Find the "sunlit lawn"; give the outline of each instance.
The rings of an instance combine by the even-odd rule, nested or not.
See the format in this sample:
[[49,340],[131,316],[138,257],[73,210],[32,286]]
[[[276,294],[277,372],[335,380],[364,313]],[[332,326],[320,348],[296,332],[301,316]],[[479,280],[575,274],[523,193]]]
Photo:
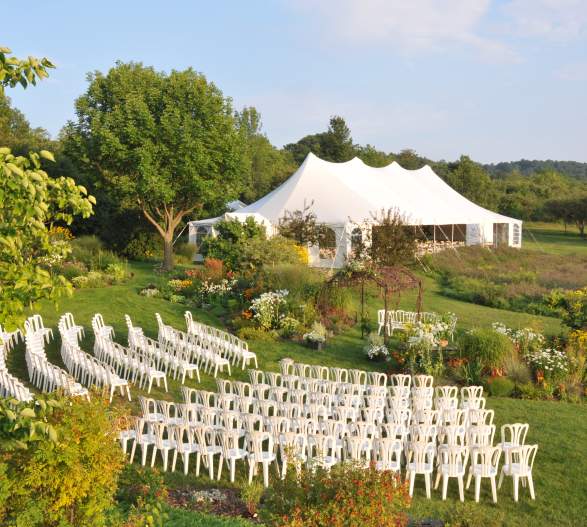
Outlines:
[[[477,510],[487,518],[500,519],[503,513],[503,525],[521,526],[532,525],[580,526],[587,523],[587,406],[555,402],[524,401],[511,399],[490,399],[489,406],[495,409],[497,424],[520,421],[531,423],[528,441],[540,444],[535,473],[537,501],[531,502],[523,489],[519,503],[515,504],[511,496],[511,484],[508,480],[500,492],[497,506],[491,505],[488,486],[483,487],[482,502]],[[143,327],[147,335],[156,336],[157,328],[154,313],[159,312],[165,322],[181,329],[185,328],[184,316],[185,306],[160,299],[143,297],[138,294],[141,288],[153,280],[153,265],[143,263],[130,265],[134,277],[124,285],[76,291],[73,297],[62,301],[57,310],[48,303],[42,305],[41,312],[46,325],[55,329],[60,313],[72,311],[77,323],[86,326],[86,337],[82,347],[91,352],[92,342],[90,321],[95,312],[101,312],[107,324],[114,325],[118,342],[126,343],[126,328],[123,314],[130,314],[135,325]],[[290,341],[250,342],[251,347],[258,355],[260,369],[277,370],[280,358],[287,357],[304,362],[363,369],[383,369],[383,364],[368,361],[362,351],[364,343],[358,328],[354,327],[330,340],[324,350],[319,352]],[[559,333],[561,323],[555,318],[539,317],[480,306],[443,297],[433,279],[422,274],[424,282],[424,309],[439,312],[451,311],[457,314],[460,327],[487,326],[498,320],[512,327],[535,325],[550,333]],[[422,482],[417,487],[411,514],[415,517],[444,518],[455,506],[455,487],[450,485],[449,500],[443,503],[437,491],[431,501],[425,500]],[[214,525],[230,527],[239,523],[213,523],[208,517],[175,511],[167,525]],[[22,345],[9,355],[9,369],[22,379],[28,380]],[[185,478],[177,473],[168,477],[172,485],[210,486],[207,476]],[[221,310],[213,309],[209,311],[192,310],[196,319],[222,327]],[[181,401],[180,383],[171,380],[169,394],[155,387],[151,396]],[[366,307],[369,317],[375,323],[377,309],[382,308],[382,300],[375,291],[370,291]],[[201,385],[189,379],[186,385],[215,390],[215,380],[203,373]],[[411,310],[415,303],[415,292],[402,294],[400,305]],[[49,359],[62,366],[57,342],[48,347]],[[541,242],[563,246],[562,242],[547,240],[562,234],[546,229]],[[232,373],[234,379],[247,379],[246,373],[239,370]],[[133,388],[133,406],[136,410],[136,397],[140,392]],[[580,239],[568,244],[583,249]],[[354,309],[359,313],[359,305],[355,294]],[[467,492],[467,500],[472,501],[472,492]],[[123,404],[119,397],[116,404]],[[227,484],[224,476],[221,484]]]

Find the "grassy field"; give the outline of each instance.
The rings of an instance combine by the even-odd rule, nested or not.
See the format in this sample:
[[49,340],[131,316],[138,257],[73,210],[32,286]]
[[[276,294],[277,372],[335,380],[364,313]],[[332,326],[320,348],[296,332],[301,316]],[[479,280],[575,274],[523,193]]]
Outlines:
[[[574,527],[587,524],[585,509],[587,502],[587,406],[564,403],[491,398],[487,405],[496,410],[496,424],[521,421],[530,423],[529,442],[540,444],[535,473],[537,500],[531,503],[523,488],[520,502],[515,504],[511,496],[511,482],[507,480],[499,495],[499,503],[495,506],[491,503],[488,488],[483,486],[481,505],[467,505],[469,511],[481,515],[477,525],[526,526],[530,524]],[[183,329],[185,306],[154,298],[147,298],[137,295],[141,288],[153,280],[152,264],[131,264],[133,277],[124,285],[76,291],[72,298],[63,300],[57,308],[47,303],[42,305],[40,310],[46,325],[55,328],[60,314],[70,310],[78,323],[86,327],[87,336],[82,346],[89,352],[92,348],[90,321],[94,313],[101,312],[107,323],[115,327],[117,341],[126,343],[125,314],[130,314],[135,325],[143,327],[148,336],[156,336],[157,329],[154,313],[159,312],[165,322]],[[260,368],[277,371],[279,359],[288,356],[298,361],[365,369],[383,368],[381,364],[368,361],[362,351],[363,344],[359,329],[353,328],[330,340],[324,351],[318,352],[289,341],[252,342],[251,347],[258,355]],[[424,277],[424,309],[438,312],[453,311],[459,318],[459,327],[487,326],[497,320],[515,328],[530,325],[551,333],[558,333],[562,326],[555,318],[538,317],[480,306],[442,297],[433,278]],[[455,489],[451,482],[448,501],[442,502],[437,491],[429,501],[424,497],[423,482],[418,482],[411,512],[413,518],[447,518],[457,505]],[[204,515],[183,511],[172,510],[168,525],[173,526],[191,525],[235,527],[247,524],[239,521],[216,520]],[[177,472],[166,477],[171,487],[210,487],[210,480],[205,476],[197,478],[191,473],[187,478]],[[9,354],[9,369],[23,380],[27,379],[23,350],[21,346]],[[192,310],[195,318],[220,327],[225,324],[217,311]],[[154,388],[152,397],[181,401],[179,383],[171,380],[169,393]],[[369,295],[367,309],[373,321],[382,301],[375,295]],[[202,375],[202,384],[187,380],[187,385],[215,390],[215,382],[209,375]],[[54,363],[61,365],[57,344],[53,342],[48,348],[48,355]],[[415,293],[402,295],[400,305],[410,309],[414,306]],[[563,244],[555,241],[548,242],[549,236],[560,236],[546,228],[542,243]],[[232,378],[246,380],[246,372],[236,371]],[[134,388],[132,409],[136,409],[136,397],[140,392]],[[213,486],[230,485],[224,478]],[[465,496],[468,503],[472,503],[472,491]],[[116,404],[127,404],[118,397]]]
[[566,232],[562,224],[531,222],[527,222],[523,224],[523,248],[552,253],[556,254],[569,255],[577,254],[582,255],[587,255],[587,238],[581,238],[575,225],[568,225]]

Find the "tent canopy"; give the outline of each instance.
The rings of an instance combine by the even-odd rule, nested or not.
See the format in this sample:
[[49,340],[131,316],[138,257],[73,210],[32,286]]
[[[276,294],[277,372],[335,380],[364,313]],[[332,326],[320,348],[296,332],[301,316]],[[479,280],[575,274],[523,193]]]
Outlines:
[[370,167],[358,158],[342,163],[335,163],[323,160],[310,153],[296,172],[280,186],[259,200],[238,210],[239,214],[261,215],[276,226],[287,211],[303,210],[305,206],[312,204],[312,210],[316,215],[319,222],[332,225],[343,225],[349,222],[360,223],[369,220],[383,209],[397,209],[404,217],[406,223],[413,225],[472,224],[489,223],[507,223],[520,221],[490,211],[473,203],[450,187],[427,165],[417,170],[406,170],[396,162],[381,168]]

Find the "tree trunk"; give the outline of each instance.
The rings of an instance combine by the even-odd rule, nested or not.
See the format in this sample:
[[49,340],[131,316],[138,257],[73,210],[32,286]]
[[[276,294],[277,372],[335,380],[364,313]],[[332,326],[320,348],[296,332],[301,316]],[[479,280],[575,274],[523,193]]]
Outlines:
[[581,237],[584,237],[585,235],[585,227],[586,223],[582,221],[577,221],[576,223]]
[[168,232],[164,237],[164,251],[163,270],[168,271],[173,270],[173,232]]

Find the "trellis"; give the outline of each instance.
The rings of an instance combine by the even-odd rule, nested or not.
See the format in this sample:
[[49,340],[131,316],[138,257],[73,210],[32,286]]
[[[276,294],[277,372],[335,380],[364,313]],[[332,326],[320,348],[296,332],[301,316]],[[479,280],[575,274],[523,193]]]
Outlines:
[[[380,288],[384,301],[384,320],[386,320],[391,296],[396,294],[398,304],[403,290],[418,289],[416,304],[416,311],[419,315],[422,310],[423,285],[421,280],[411,271],[407,268],[403,266],[386,266],[373,269],[369,267],[359,268],[354,269],[347,267],[343,268],[331,277],[328,282],[328,286],[349,287],[353,287],[360,284],[361,292],[361,321],[364,320],[365,308],[365,283],[374,283]],[[364,338],[364,328],[361,324],[361,334]]]

